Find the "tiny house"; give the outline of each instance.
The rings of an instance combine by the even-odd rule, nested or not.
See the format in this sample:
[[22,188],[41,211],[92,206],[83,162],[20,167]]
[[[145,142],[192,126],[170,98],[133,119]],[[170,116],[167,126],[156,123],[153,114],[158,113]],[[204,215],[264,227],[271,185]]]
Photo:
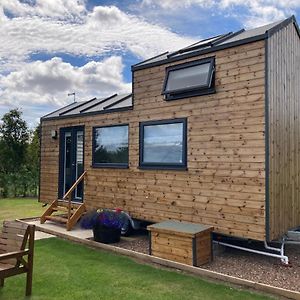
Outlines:
[[134,218],[154,222],[172,219],[214,226],[215,232],[226,235],[263,241],[278,240],[287,230],[300,225],[300,33],[295,17],[251,30],[224,34],[204,40],[174,52],[165,53],[132,66],[132,95],[115,95],[105,98],[73,103],[41,118],[42,137],[41,142],[40,201],[47,204],[63,197],[85,170],[85,178],[71,191],[72,203],[83,203],[85,209],[100,208],[121,208]]

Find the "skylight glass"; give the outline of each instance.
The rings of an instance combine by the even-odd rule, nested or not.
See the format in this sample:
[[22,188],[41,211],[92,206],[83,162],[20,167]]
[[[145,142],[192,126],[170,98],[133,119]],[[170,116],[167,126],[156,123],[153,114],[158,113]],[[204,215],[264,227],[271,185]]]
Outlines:
[[162,94],[164,94],[167,100],[177,99],[186,97],[199,95],[213,92],[214,81],[214,58],[208,58],[206,59],[200,60],[178,65],[172,66],[166,69],[166,78]]
[[210,63],[207,63],[194,66],[171,71],[169,73],[168,79],[165,92],[170,92],[178,90],[194,88],[195,87],[200,87],[207,86],[209,82],[209,77]]

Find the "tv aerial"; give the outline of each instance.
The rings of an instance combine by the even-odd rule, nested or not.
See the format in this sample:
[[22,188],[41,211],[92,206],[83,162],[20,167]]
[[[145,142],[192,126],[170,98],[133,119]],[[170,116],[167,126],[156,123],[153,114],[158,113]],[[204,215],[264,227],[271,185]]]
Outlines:
[[73,96],[74,97],[73,100],[74,104],[76,102],[75,99],[75,92],[71,93],[68,93],[68,96]]

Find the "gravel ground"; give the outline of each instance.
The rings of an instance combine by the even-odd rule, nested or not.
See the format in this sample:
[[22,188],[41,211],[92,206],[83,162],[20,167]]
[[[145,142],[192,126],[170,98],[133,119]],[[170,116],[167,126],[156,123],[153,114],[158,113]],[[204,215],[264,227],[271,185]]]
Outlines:
[[278,287],[300,292],[300,246],[290,245],[286,245],[286,255],[289,257],[290,265],[286,266],[281,263],[279,259],[274,258],[250,253],[230,248],[227,248],[223,253],[214,256],[214,259],[212,263],[202,266],[202,268],[245,279]]
[[[229,275],[253,281],[300,292],[300,245],[286,245],[286,254],[289,258],[291,264],[288,266],[281,264],[280,260],[275,258],[264,256],[228,248],[224,251],[218,251],[219,253],[214,255],[214,261],[201,267],[202,268]],[[148,254],[149,245],[149,241],[146,233],[140,232],[135,235],[128,237],[122,237],[121,241],[113,245],[123,248],[133,250],[139,252]]]
[[149,254],[149,244],[148,239],[149,238],[140,236],[139,238],[133,240],[123,239],[118,243],[113,245],[118,247],[127,249],[146,254]]
[[142,230],[137,232],[133,235],[129,237],[122,237],[120,242],[115,244],[114,245],[114,246],[127,249],[146,254],[149,254],[149,240],[147,231],[142,231]]

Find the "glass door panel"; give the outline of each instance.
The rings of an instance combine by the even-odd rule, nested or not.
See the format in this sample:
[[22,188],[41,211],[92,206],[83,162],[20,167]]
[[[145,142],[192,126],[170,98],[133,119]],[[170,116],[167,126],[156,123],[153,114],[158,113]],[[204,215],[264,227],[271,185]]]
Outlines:
[[[59,192],[59,197],[62,198],[68,191],[76,181],[80,177],[84,170],[84,127],[69,127],[67,128],[61,128],[60,135],[60,153]],[[83,180],[76,188],[72,194],[72,201],[83,202]]]
[[[76,136],[76,166],[75,164],[76,171],[75,169],[76,176],[76,180],[80,177],[84,170],[83,167],[83,150],[84,152],[83,145],[83,131],[77,131]],[[83,181],[81,181],[75,190],[75,199],[82,200],[83,192]]]
[[66,132],[65,135],[64,139],[65,139],[64,143],[65,145],[64,150],[65,148],[64,159],[64,181],[63,194],[64,194],[71,188],[72,184],[72,136],[71,132]]

